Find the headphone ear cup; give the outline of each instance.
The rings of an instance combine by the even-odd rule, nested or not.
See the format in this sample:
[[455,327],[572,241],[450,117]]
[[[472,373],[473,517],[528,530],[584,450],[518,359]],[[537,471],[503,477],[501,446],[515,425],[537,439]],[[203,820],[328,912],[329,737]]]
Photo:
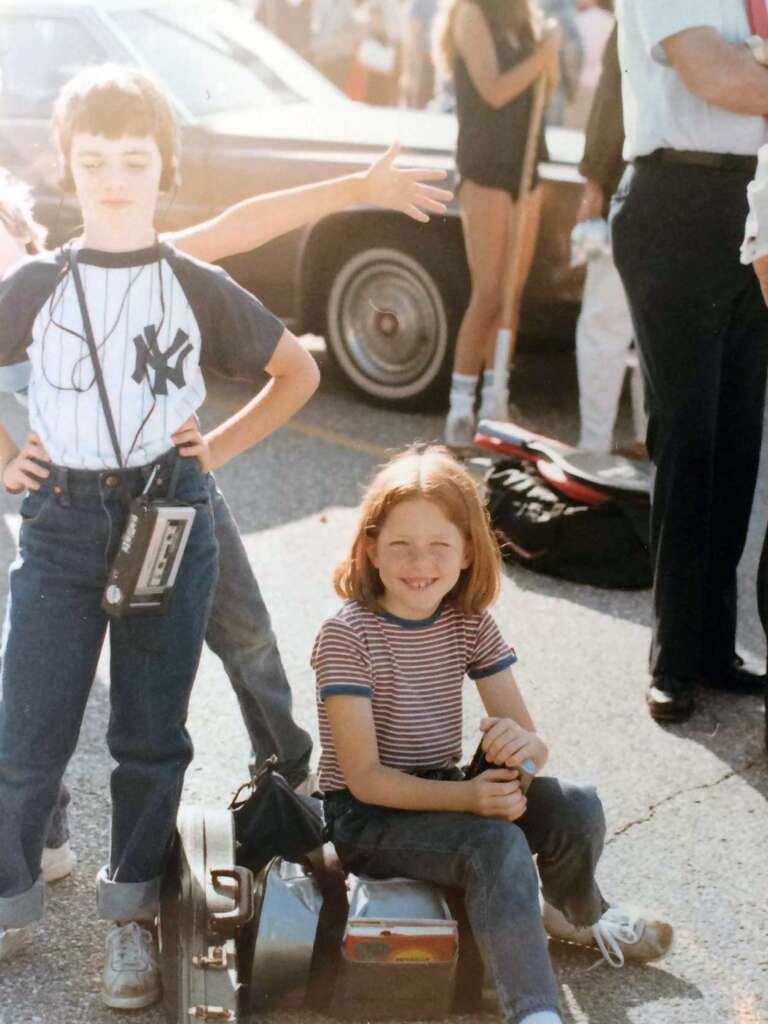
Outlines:
[[179,186],[181,181],[177,159],[174,155],[168,163],[164,162],[159,182],[159,191],[166,191]]

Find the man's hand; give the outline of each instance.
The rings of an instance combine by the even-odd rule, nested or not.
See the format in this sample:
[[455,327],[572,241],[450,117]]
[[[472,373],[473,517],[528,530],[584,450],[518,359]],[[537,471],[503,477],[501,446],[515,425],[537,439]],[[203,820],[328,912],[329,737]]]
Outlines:
[[577,222],[581,223],[591,219],[597,219],[602,218],[605,201],[605,193],[602,187],[596,182],[588,178],[585,183],[581,201],[578,211]]
[[394,209],[406,214],[415,220],[425,223],[429,221],[429,214],[445,214],[446,204],[454,197],[452,192],[426,184],[425,182],[443,180],[446,176],[446,171],[395,167],[394,163],[400,151],[400,143],[395,141],[383,155],[374,162],[363,176],[363,189],[364,201],[381,207]]
[[753,267],[759,282],[764,300],[768,306],[768,254],[753,261]]
[[45,480],[49,475],[49,470],[39,464],[41,462],[51,463],[50,457],[36,434],[31,433],[27,436],[24,446],[4,465],[0,478],[7,492],[16,494],[25,490],[36,491],[40,489],[40,481]]
[[514,821],[521,817],[525,812],[527,804],[521,785],[518,771],[501,768],[487,770],[467,782],[469,797],[467,811],[476,815]]
[[201,433],[196,417],[192,416],[171,436],[171,440],[178,449],[181,456],[189,458],[193,457],[197,458],[201,471],[208,472],[214,468],[212,455],[209,444],[205,436]]
[[538,771],[545,763],[549,752],[542,739],[535,733],[524,729],[510,718],[500,718],[486,717],[480,723],[480,729],[484,734],[481,743],[486,759],[492,763],[516,769],[521,767],[526,760],[532,760]]

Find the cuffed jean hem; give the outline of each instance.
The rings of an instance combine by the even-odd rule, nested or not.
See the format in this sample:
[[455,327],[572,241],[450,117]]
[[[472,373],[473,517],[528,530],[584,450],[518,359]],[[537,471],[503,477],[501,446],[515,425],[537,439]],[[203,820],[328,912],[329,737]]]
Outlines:
[[97,874],[97,905],[99,917],[115,921],[143,920],[152,921],[159,910],[159,902],[161,878],[132,883],[120,883],[111,881],[108,876],[108,869],[105,865]]
[[41,876],[30,888],[19,894],[9,897],[0,897],[0,927],[9,928],[19,928],[35,922],[43,917],[45,884]]
[[501,1017],[505,1024],[519,1024],[532,1014],[545,1011],[553,1012],[561,1017],[562,1011],[560,1005],[549,1002],[542,1002],[533,997],[529,997],[515,1002],[513,1008],[501,1007]]

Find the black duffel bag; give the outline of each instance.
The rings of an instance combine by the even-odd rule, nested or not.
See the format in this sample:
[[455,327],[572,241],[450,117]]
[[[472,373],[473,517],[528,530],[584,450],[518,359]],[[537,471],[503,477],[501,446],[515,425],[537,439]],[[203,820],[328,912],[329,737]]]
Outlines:
[[486,478],[488,507],[492,524],[498,534],[504,560],[522,565],[533,571],[592,586],[619,589],[641,589],[651,586],[652,574],[648,547],[649,511],[647,507],[617,500],[591,506],[571,500],[557,493],[548,486],[530,463],[510,459],[499,463],[491,469]]

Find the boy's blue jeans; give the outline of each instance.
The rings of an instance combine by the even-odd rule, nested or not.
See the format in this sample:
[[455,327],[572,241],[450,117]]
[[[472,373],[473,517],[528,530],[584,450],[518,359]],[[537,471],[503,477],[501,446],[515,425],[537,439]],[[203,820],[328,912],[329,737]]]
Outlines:
[[[216,540],[219,548],[219,577],[214,593],[212,609],[205,640],[211,650],[221,659],[238,700],[251,743],[256,765],[272,755],[277,755],[279,769],[291,785],[295,786],[302,782],[308,771],[312,748],[312,737],[293,720],[291,692],[267,610],[232,513],[224,497],[210,475],[210,490]],[[66,809],[70,795],[63,786],[50,823],[45,845],[56,848],[69,839]]]
[[538,1010],[558,1010],[558,989],[549,958],[538,898],[539,880],[531,854],[535,854],[544,897],[576,925],[594,924],[607,907],[595,881],[595,869],[604,845],[605,823],[602,806],[594,789],[551,778],[535,778],[528,788],[526,813],[515,823],[463,813],[402,811],[360,803],[348,791],[325,795],[325,809],[328,833],[346,870],[375,878],[408,877],[463,891],[467,913],[486,968],[495,982],[502,1020],[511,1024]]
[[[193,750],[185,725],[189,697],[199,659],[217,573],[217,553],[208,480],[193,459],[183,459],[176,496],[198,509],[169,606],[162,615],[108,620],[99,607],[107,572],[122,533],[127,511],[114,473],[75,471],[53,466],[42,488],[23,499],[19,557],[10,569],[10,593],[4,634],[0,726],[0,927],[19,927],[42,916],[44,887],[40,875],[41,854],[66,765],[74,750],[107,626],[110,630],[110,714],[107,741],[116,765],[111,777],[112,819],[110,861],[99,875],[98,896],[100,915],[114,920],[150,918],[156,912],[160,881],[173,837],[184,774]],[[150,466],[124,473],[132,496],[143,490]],[[169,477],[174,451],[160,460],[159,482]]]

